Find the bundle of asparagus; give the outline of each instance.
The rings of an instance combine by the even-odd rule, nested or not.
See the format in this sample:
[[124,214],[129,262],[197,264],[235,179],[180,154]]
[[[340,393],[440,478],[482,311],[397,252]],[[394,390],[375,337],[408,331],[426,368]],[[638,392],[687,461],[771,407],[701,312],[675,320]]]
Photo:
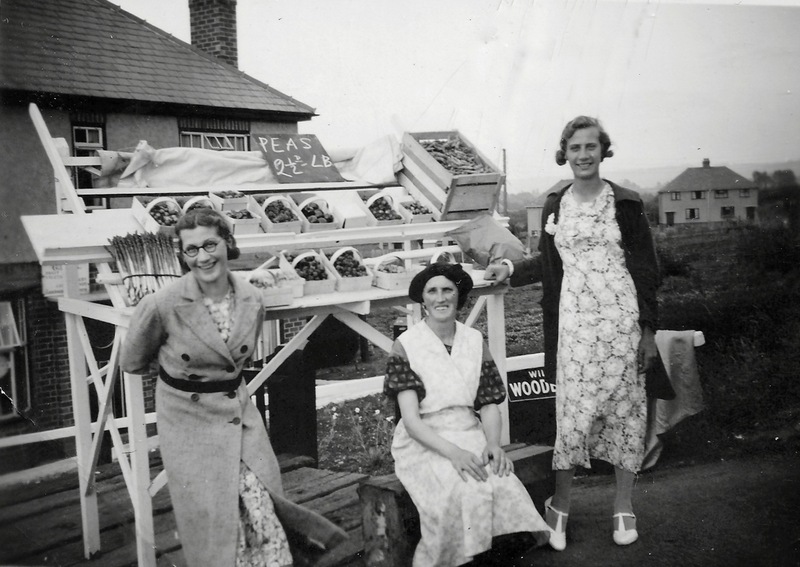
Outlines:
[[181,276],[182,270],[177,255],[176,249],[170,236],[159,233],[132,233],[125,236],[115,236],[110,241],[110,246],[105,247],[114,259],[132,305],[136,305],[145,295],[156,291],[176,278]]

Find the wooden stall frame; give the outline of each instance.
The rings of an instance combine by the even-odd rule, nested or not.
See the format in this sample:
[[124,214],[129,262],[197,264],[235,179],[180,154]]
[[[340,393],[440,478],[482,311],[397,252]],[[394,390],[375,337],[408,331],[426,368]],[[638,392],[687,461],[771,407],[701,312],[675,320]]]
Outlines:
[[[100,237],[102,230],[88,230],[105,219],[125,219],[115,230],[135,225],[132,212],[124,210],[87,212],[81,197],[156,194],[202,194],[214,191],[213,187],[192,187],[144,189],[132,188],[120,191],[115,188],[75,190],[67,166],[93,167],[100,163],[89,158],[70,158],[59,152],[36,105],[31,103],[29,112],[55,174],[57,205],[66,200],[73,214],[61,216],[60,226],[73,225],[76,232],[67,230],[53,234],[53,215],[22,216],[22,221],[42,265],[65,265],[65,292],[57,303],[66,320],[71,385],[75,426],[71,430],[75,438],[78,467],[84,550],[85,557],[89,558],[101,549],[98,507],[94,478],[104,431],[109,432],[134,509],[138,564],[143,567],[156,567],[156,553],[151,499],[168,482],[164,471],[151,482],[146,425],[155,422],[154,416],[145,413],[142,376],[121,372],[118,366],[119,351],[124,341],[133,308],[128,306],[121,286],[112,284],[115,279],[110,264],[112,259]],[[267,319],[310,316],[308,322],[262,369],[247,386],[251,395],[304,343],[326,317],[333,316],[383,350],[390,351],[392,341],[359,317],[376,307],[393,306],[418,319],[419,308],[407,308],[406,290],[372,289],[295,298],[291,305],[267,308]],[[431,248],[411,250],[410,241],[425,240],[447,241],[445,234],[467,221],[452,221],[381,226],[297,234],[281,233],[243,235],[236,240],[244,257],[258,258],[263,254],[273,254],[287,247],[319,248],[385,242],[404,242],[404,250],[397,252],[405,259],[429,256],[437,250]],[[486,310],[488,325],[488,343],[501,375],[506,381],[504,318],[504,286],[495,287],[482,280],[482,272],[474,271],[475,294],[479,298],[465,323],[473,325],[482,310]],[[115,325],[115,332],[111,355],[107,366],[98,367],[84,323],[87,318]],[[95,263],[112,306],[97,304],[94,297],[81,296],[78,290],[76,264]],[[374,188],[379,186],[347,182],[320,184],[292,184],[293,192]],[[110,400],[121,374],[126,394],[127,420],[115,418]],[[90,385],[95,388],[99,404],[97,421],[93,423],[89,403]],[[274,185],[247,188],[254,193],[286,193],[287,186]],[[500,406],[503,425],[501,442],[509,442],[507,401]],[[125,447],[119,429],[127,424],[129,444]],[[69,234],[84,233],[80,243],[70,243]],[[96,241],[87,240],[85,233],[97,234]]]

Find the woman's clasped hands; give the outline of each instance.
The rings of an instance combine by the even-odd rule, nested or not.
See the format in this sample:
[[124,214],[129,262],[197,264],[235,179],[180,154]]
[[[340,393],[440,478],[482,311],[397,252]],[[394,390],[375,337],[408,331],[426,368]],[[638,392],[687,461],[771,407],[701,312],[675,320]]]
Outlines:
[[456,447],[454,453],[449,459],[463,481],[467,482],[468,476],[480,482],[487,481],[490,470],[495,475],[506,476],[514,472],[513,462],[508,457],[503,449],[499,445],[487,446],[480,457],[468,451]]

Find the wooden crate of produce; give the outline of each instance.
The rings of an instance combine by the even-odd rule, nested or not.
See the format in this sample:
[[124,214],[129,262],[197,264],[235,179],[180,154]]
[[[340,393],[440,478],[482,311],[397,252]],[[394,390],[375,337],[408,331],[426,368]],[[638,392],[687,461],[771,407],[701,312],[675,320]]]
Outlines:
[[505,175],[484,156],[458,131],[405,133],[403,137],[403,173],[419,192],[439,211],[441,220],[471,217],[480,212],[494,210]]

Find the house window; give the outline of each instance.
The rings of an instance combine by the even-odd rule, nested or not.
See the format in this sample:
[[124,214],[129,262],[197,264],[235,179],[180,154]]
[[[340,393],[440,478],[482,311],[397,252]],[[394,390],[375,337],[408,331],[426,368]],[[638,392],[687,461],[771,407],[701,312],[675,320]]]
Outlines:
[[248,151],[249,147],[249,136],[245,134],[221,133],[210,133],[187,131],[181,132],[181,147],[208,149],[220,151]]
[[721,198],[728,198],[728,190],[714,190],[714,197],[718,199]]
[[701,200],[705,199],[705,191],[692,191],[691,194],[691,199],[694,200]]
[[[73,153],[75,157],[90,157],[95,155],[95,151],[105,149],[105,139],[102,125],[73,125],[72,129],[73,141]],[[92,174],[81,168],[75,168],[73,174],[73,182],[76,188],[93,188],[93,183]],[[108,203],[106,198],[96,198],[88,197],[84,199],[87,209],[101,209],[108,208]]]
[[725,207],[721,207],[721,218],[724,219],[731,219],[735,218],[735,211],[733,206],[723,206]]
[[28,352],[27,347],[24,302],[21,298],[14,301],[0,301],[0,386],[3,390],[0,394],[0,422],[24,415],[30,410],[30,387],[28,371]]
[[739,192],[739,197],[742,198],[749,198],[750,196],[750,189],[740,189]]
[[674,192],[670,193],[670,199],[673,201],[677,201],[681,200],[681,193],[677,192]]
[[686,216],[686,220],[699,220],[700,216],[699,214],[701,209],[697,208],[690,208],[685,211]]

